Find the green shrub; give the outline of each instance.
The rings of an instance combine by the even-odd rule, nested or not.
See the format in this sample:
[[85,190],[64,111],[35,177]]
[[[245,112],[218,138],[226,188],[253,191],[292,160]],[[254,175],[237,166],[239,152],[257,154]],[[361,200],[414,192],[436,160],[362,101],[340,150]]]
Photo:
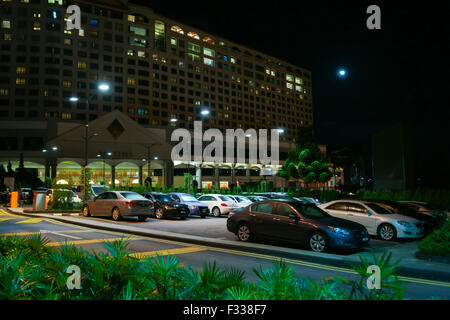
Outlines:
[[424,239],[423,239],[419,245],[419,249],[422,253],[430,255],[445,256],[450,256],[450,224],[447,219],[447,222],[439,229],[435,231]]
[[[23,237],[0,235],[0,299],[67,300],[140,300],[144,299],[167,300],[259,300],[263,299],[276,300],[316,300],[367,299],[401,299],[402,286],[395,274],[397,268],[388,265],[389,257],[375,258],[375,263],[379,263],[382,270],[383,287],[390,290],[362,296],[355,294],[366,275],[366,265],[374,262],[364,261],[362,265],[353,267],[361,276],[361,281],[350,281],[340,278],[324,280],[318,283],[308,278],[298,279],[290,266],[282,261],[274,263],[273,269],[253,269],[257,277],[256,283],[245,281],[245,273],[235,268],[228,270],[221,269],[215,262],[206,263],[198,270],[182,266],[176,256],[163,257],[159,256],[142,259],[132,256],[128,251],[128,243],[125,239],[104,243],[106,252],[88,252],[69,244],[56,248],[47,246],[47,241],[40,236]],[[69,276],[66,272],[70,265],[77,265],[81,271],[81,289],[69,290],[65,287]],[[355,288],[350,295],[342,289],[345,283]]]

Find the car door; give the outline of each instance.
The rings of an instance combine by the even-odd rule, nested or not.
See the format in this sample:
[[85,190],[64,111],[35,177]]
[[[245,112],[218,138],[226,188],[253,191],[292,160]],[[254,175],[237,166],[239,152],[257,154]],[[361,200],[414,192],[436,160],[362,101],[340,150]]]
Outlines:
[[198,199],[199,201],[208,205],[210,212],[215,205],[217,201],[214,197],[210,196],[203,196]]
[[277,221],[273,219],[272,213],[273,211],[273,203],[268,202],[266,203],[259,203],[252,206],[250,212],[250,217],[251,227],[254,233],[259,235],[268,237],[272,237],[274,225],[276,225]]
[[101,209],[101,207],[105,198],[107,195],[107,193],[103,193],[99,195],[89,203],[89,210],[91,215],[93,216],[100,215]]
[[[303,241],[307,234],[310,229],[304,223],[301,218],[297,213],[296,210],[287,204],[283,203],[277,203],[272,214],[272,217],[274,221],[273,228],[271,231],[274,237],[279,238],[285,240],[298,242],[299,241]],[[296,218],[291,217],[295,216]]]
[[347,218],[348,204],[349,203],[343,202],[337,202],[335,203],[330,205],[324,208],[331,216],[338,218],[345,219]]
[[348,206],[348,216],[352,218],[350,219],[353,221],[361,224],[367,228],[368,232],[372,234],[372,233],[376,232],[376,228],[377,220],[375,215],[371,212],[371,214],[368,213],[367,210],[372,211],[367,208],[361,204],[353,203],[349,203]]

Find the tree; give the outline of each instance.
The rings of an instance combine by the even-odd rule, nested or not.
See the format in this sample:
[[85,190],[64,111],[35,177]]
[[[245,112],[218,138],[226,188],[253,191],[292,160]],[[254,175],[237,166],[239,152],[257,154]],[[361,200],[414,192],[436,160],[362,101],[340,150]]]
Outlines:
[[332,172],[331,172],[325,156],[321,153],[317,143],[312,134],[312,130],[307,128],[301,128],[299,136],[296,142],[296,147],[292,149],[288,152],[288,156],[285,162],[282,166],[282,170],[279,171],[277,175],[286,179],[287,180],[291,177],[295,179],[302,179],[307,187],[311,182],[327,182],[332,176]]

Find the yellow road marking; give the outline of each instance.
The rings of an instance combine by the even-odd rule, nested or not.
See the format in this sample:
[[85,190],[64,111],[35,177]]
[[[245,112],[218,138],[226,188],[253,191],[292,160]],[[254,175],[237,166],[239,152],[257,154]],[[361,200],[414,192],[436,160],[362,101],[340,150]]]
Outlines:
[[0,222],[1,222],[13,219],[14,218],[0,218]]
[[[33,235],[40,234],[40,232],[20,232],[16,233],[5,233],[2,235],[9,236],[15,236],[13,235],[22,236]],[[56,231],[54,232],[63,233],[74,233],[93,232],[90,230],[64,230],[62,231]]]
[[142,252],[130,254],[130,256],[135,258],[142,259],[148,257],[153,257],[157,255],[162,256],[183,254],[196,252],[208,250],[200,247],[185,247],[183,248],[169,249],[156,251],[146,252]]
[[30,218],[32,219],[27,219],[22,221],[16,222],[16,224],[29,223],[40,223],[40,222],[45,220],[41,218]]
[[133,237],[129,238],[114,238],[96,239],[73,241],[53,242],[49,243],[45,246],[52,247],[61,246],[66,244],[73,245],[88,244],[105,242],[109,241],[109,242],[122,240],[127,240],[131,241],[136,240],[141,240],[141,238],[138,238]]

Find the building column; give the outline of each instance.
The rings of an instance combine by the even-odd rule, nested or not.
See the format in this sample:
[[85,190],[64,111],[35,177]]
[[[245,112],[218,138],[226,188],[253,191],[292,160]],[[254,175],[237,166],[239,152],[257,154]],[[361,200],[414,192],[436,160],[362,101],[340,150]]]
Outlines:
[[51,177],[52,180],[56,178],[57,174],[57,159],[55,158],[51,158],[53,159],[50,159]]
[[215,169],[214,173],[216,186],[217,189],[220,189],[220,178],[219,169],[219,165],[216,165],[214,169]]
[[199,163],[197,168],[197,165],[196,168],[196,174],[195,179],[197,182],[197,188],[201,190],[202,188],[202,178],[201,167],[201,163]]
[[115,188],[115,165],[111,165],[111,182],[112,188]]
[[139,183],[142,187],[143,183],[143,166],[139,166],[139,170],[138,175],[139,179]]
[[173,186],[174,180],[174,165],[172,161],[170,160],[164,160],[163,179],[163,184],[167,187],[165,188],[170,188]]
[[51,172],[50,172],[51,170],[50,161],[47,157],[46,159],[45,164],[45,178],[50,177],[51,177]]

